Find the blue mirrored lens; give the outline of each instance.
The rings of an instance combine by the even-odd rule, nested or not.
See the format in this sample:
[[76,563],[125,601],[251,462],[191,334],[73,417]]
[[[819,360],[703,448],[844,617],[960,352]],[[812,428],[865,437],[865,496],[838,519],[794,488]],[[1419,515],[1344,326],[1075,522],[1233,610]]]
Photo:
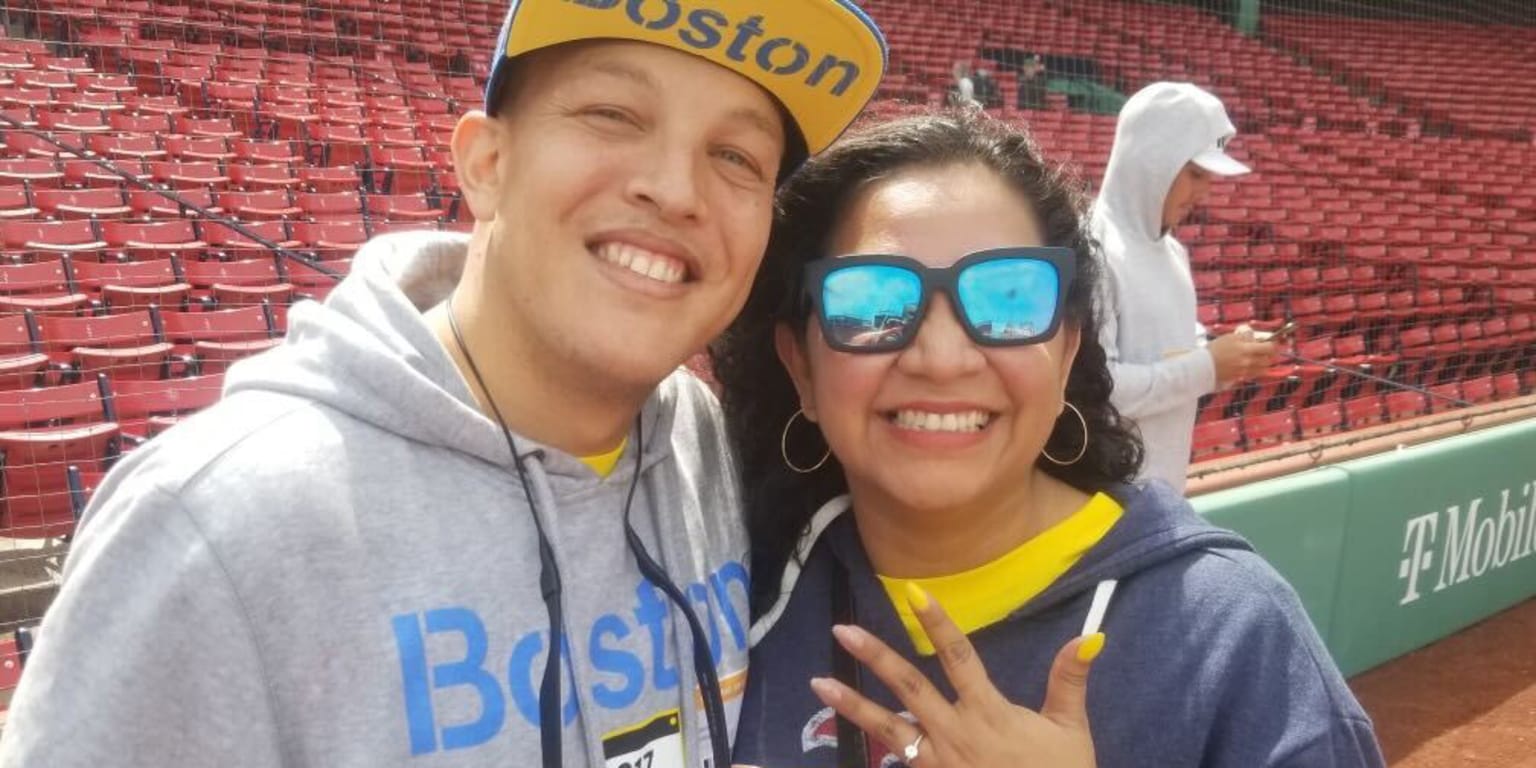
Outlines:
[[922,295],[922,285],[918,275],[909,270],[895,266],[866,264],[837,269],[827,274],[822,287],[822,311],[824,315],[824,327],[831,343],[845,346],[878,348],[900,342],[917,317]]
[[968,322],[979,335],[995,341],[1023,341],[1036,338],[1050,329],[1058,303],[1060,280],[1055,267],[1047,261],[1020,258],[987,261],[965,268],[959,276],[957,286],[960,302]]

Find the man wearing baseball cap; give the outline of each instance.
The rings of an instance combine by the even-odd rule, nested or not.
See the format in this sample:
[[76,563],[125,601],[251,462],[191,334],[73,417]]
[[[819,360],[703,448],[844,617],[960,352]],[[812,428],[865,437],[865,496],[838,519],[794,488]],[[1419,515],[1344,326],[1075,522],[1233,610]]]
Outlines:
[[873,94],[885,67],[885,42],[873,24],[847,0],[516,0],[508,11],[493,62],[485,109],[462,117],[452,140],[456,176],[475,223],[472,234],[411,233],[372,240],[325,303],[294,306],[283,346],[231,368],[223,401],[128,456],[103,482],[86,513],[0,741],[0,766],[656,766],[726,765],[747,662],[747,547],[722,420],[710,392],[677,368],[729,322],[744,301],[767,242],[776,181],[839,135]]
[[1112,403],[1140,429],[1147,452],[1141,476],[1164,481],[1179,491],[1184,490],[1199,397],[1267,370],[1277,345],[1256,339],[1247,327],[1208,342],[1199,321],[1188,252],[1171,232],[1207,195],[1215,177],[1236,177],[1251,171],[1224,151],[1236,132],[1219,98],[1189,83],[1160,82],[1147,86],[1129,99],[1119,115],[1115,141],[1090,223],[1105,262],[1100,336],[1114,377]]

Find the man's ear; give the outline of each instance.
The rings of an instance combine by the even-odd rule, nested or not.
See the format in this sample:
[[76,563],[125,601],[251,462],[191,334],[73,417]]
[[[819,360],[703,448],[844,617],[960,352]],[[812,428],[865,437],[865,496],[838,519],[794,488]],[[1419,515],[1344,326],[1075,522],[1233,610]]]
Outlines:
[[500,156],[503,134],[502,125],[482,111],[475,110],[467,113],[459,119],[452,136],[451,147],[455,170],[464,201],[477,221],[489,221],[494,218],[504,181],[500,174]]
[[810,367],[804,346],[791,327],[784,323],[778,323],[775,329],[775,348],[781,363],[790,377],[797,391],[805,418],[813,423],[817,420],[814,390],[811,383]]

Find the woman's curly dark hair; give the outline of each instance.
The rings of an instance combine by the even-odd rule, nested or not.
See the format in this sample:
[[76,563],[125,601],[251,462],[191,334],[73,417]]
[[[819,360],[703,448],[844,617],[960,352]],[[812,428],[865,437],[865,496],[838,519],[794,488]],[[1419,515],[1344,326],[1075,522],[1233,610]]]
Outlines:
[[[775,353],[775,326],[785,322],[803,339],[810,313],[802,297],[802,267],[807,261],[826,255],[827,244],[851,200],[869,183],[915,168],[974,164],[988,168],[1032,202],[1047,245],[1070,247],[1076,254],[1076,275],[1064,303],[1064,322],[1081,329],[1081,344],[1068,379],[1066,398],[1083,413],[1091,438],[1081,460],[1065,467],[1037,458],[1037,468],[1083,491],[1096,492],[1133,478],[1142,462],[1142,442],[1109,402],[1112,383],[1103,348],[1098,341],[1094,298],[1100,276],[1093,243],[1085,228],[1085,198],[1075,178],[1057,165],[1047,164],[1027,132],[975,112],[946,111],[918,115],[863,127],[803,166],[781,187],[769,248],[741,315],[710,349],[714,372],[720,382],[728,431],[741,464],[753,563],[753,607],[759,613],[777,599],[781,573],[816,509],[832,497],[848,492],[845,477],[834,455],[814,474],[791,472],[781,455],[780,437],[785,424],[799,408],[798,394]],[[1075,456],[1082,447],[1082,429],[1074,415],[1064,410],[1045,446],[1057,457]],[[798,462],[811,462],[828,450],[817,429],[791,429],[787,453]]]

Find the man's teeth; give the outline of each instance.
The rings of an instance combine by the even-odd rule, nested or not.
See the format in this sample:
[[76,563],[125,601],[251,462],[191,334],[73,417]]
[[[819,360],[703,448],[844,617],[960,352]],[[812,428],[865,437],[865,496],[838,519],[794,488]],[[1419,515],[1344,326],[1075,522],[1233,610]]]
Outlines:
[[623,243],[604,243],[596,249],[597,256],[605,261],[627,269],[635,273],[660,282],[675,283],[681,282],[686,274],[686,268],[682,263],[672,258]]
[[896,412],[893,421],[901,428],[923,431],[976,432],[985,427],[991,419],[991,415],[984,411],[973,411],[941,414],[914,410],[901,410]]

